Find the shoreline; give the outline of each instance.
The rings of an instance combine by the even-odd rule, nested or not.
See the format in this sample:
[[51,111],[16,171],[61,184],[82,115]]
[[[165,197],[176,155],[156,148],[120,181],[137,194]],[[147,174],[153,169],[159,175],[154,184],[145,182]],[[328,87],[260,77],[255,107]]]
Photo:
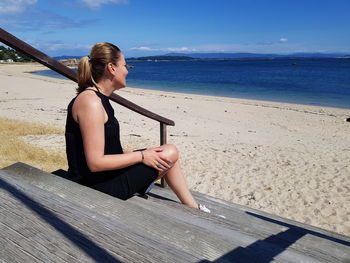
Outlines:
[[[191,189],[228,201],[258,209],[284,217],[323,228],[350,236],[350,162],[350,124],[344,121],[350,114],[349,109],[294,104],[180,93],[134,88],[126,88],[116,93],[153,112],[175,121],[175,127],[168,127],[168,142],[176,145],[180,151],[182,165]],[[72,81],[34,75],[26,72],[46,67],[34,63],[22,65],[10,65],[0,64],[0,116],[12,119],[29,120],[62,128],[65,124],[66,108],[69,102],[75,95],[75,85]],[[121,140],[123,145],[130,149],[135,149],[159,145],[159,124],[114,103],[113,107],[121,127]],[[57,147],[48,141],[47,145]]]
[[[171,91],[166,91],[155,89],[150,89],[142,88],[131,86],[127,86],[126,88],[116,92],[119,93],[133,93],[137,94],[138,92],[143,93],[148,93],[167,94],[170,96],[175,96],[192,97],[203,98],[208,101],[233,101],[237,103],[251,105],[260,105],[264,107],[280,108],[284,108],[290,110],[294,110],[298,111],[298,108],[303,107],[307,108],[311,112],[315,112],[319,111],[323,112],[324,110],[332,112],[332,110],[349,111],[349,114],[344,113],[344,116],[350,115],[350,108],[327,106],[313,105],[307,104],[293,103],[274,101],[233,97],[191,93],[187,93]],[[47,67],[35,62],[33,63],[21,63],[21,65],[26,66],[25,70],[21,69],[19,73],[16,68],[13,72],[11,69],[8,73],[14,73],[30,78],[37,79],[50,82],[66,84],[73,83],[72,86],[76,86],[73,81],[66,79],[62,79],[49,76],[44,76],[32,73],[34,72],[48,69]],[[15,62],[7,65],[17,65]],[[0,70],[1,72],[1,67],[6,64],[0,64]],[[33,67],[37,68],[34,70],[29,70]]]
[[[127,88],[134,88],[143,90],[147,90],[163,92],[169,92],[178,94],[181,93],[181,94],[194,95],[214,97],[235,99],[252,101],[263,102],[280,103],[284,104],[301,105],[308,106],[323,107],[341,109],[346,109],[350,110],[350,105],[343,106],[339,105],[335,105],[332,103],[319,103],[321,104],[313,103],[308,103],[288,101],[288,100],[281,98],[273,99],[269,99],[251,98],[242,96],[242,97],[237,96],[223,95],[210,94],[200,93],[182,92],[180,88],[180,90],[163,90],[162,87],[158,88],[156,86],[151,88],[150,84],[145,84],[147,85],[137,87],[137,84],[136,84],[131,86]],[[51,70],[45,67],[44,66],[42,70],[36,70],[28,73],[34,74],[33,75],[45,77],[49,78],[60,79],[52,76],[49,76],[41,75],[37,73],[36,72],[44,70]],[[128,83],[132,82],[134,81],[128,81],[130,82]]]

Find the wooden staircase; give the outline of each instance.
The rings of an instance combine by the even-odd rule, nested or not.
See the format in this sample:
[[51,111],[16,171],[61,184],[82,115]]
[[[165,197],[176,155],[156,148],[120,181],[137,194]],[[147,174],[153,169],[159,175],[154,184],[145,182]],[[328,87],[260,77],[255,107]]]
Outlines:
[[198,202],[205,204],[213,213],[208,214],[192,208],[179,204],[174,194],[168,189],[155,186],[147,198],[133,197],[126,202],[52,174],[47,173],[22,163],[17,163],[0,170],[0,262],[152,262],[350,262],[350,238],[342,235],[307,225],[197,193],[193,193]]

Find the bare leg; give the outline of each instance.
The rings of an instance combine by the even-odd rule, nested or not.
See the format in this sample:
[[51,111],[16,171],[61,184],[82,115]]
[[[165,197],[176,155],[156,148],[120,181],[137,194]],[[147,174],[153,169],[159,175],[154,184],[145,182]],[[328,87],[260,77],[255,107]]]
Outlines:
[[189,189],[184,175],[181,169],[178,159],[178,151],[174,145],[162,145],[161,147],[165,150],[161,153],[175,163],[167,172],[159,175],[158,179],[164,177],[166,181],[169,186],[174,192],[182,203],[191,207],[198,208],[198,204],[194,199]]
[[183,174],[178,160],[173,167],[164,175],[164,177],[166,181],[169,186],[174,192],[182,203],[187,205],[191,207],[198,208],[198,204],[197,203],[194,199],[190,191],[189,190],[186,180]]

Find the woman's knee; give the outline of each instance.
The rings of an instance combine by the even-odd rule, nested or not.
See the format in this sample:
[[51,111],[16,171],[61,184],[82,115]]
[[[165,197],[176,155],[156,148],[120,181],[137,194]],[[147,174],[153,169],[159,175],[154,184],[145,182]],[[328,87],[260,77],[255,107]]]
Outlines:
[[172,144],[166,144],[161,146],[161,148],[163,148],[162,156],[170,160],[175,163],[178,160],[179,156],[179,152],[176,146]]

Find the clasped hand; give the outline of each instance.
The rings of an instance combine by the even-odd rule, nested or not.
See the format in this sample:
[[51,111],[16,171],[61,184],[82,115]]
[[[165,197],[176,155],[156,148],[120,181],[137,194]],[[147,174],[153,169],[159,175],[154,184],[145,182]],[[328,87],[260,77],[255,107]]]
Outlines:
[[161,172],[164,172],[168,170],[173,166],[173,162],[165,157],[165,153],[164,155],[163,150],[160,146],[156,148],[148,149],[143,151],[143,158],[144,156],[143,163],[146,165],[154,168]]

